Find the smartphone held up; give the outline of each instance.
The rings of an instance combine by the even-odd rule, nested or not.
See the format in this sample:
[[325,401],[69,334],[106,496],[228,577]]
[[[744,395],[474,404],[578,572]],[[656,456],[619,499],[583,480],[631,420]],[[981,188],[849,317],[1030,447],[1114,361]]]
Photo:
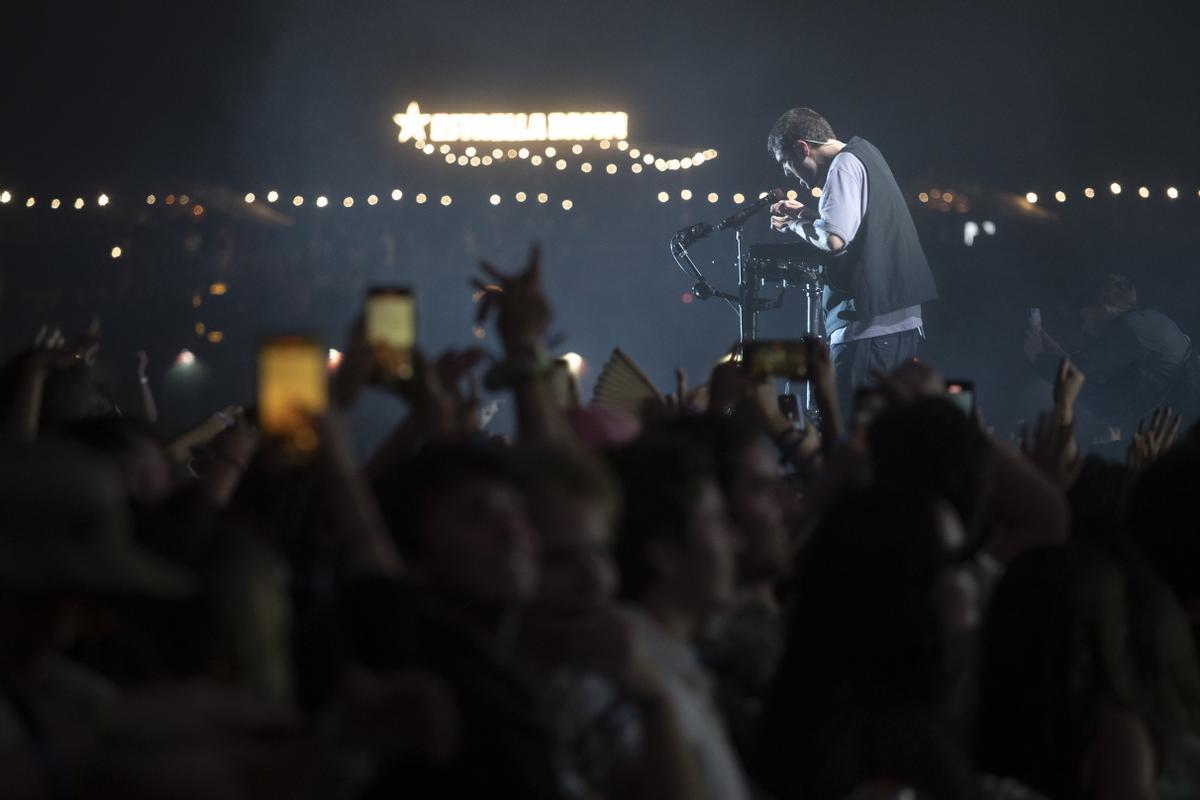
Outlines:
[[296,456],[314,450],[317,444],[317,437],[312,425],[312,418],[324,413],[328,406],[326,354],[315,337],[297,334],[271,336],[260,348],[258,362],[258,413],[259,423],[264,434],[282,441],[285,451]]
[[756,378],[778,377],[797,380],[806,380],[808,376],[808,343],[803,340],[755,340],[744,343],[742,351],[742,364],[747,373]]
[[393,380],[405,380],[413,376],[413,352],[416,342],[416,303],[414,294],[410,288],[395,286],[379,286],[368,289],[364,312],[364,335],[384,379]]

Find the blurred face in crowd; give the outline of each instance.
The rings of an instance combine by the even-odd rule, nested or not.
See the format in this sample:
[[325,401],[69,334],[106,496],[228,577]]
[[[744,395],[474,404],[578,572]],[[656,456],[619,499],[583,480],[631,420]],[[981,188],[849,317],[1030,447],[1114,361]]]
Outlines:
[[729,518],[724,498],[715,480],[705,480],[701,486],[688,528],[682,539],[663,537],[653,542],[657,547],[656,564],[659,574],[658,589],[671,598],[676,605],[700,618],[720,610],[732,602],[736,580],[737,536],[733,523]]
[[1104,329],[1120,312],[1111,306],[1103,305],[1094,305],[1080,308],[1080,321],[1083,332],[1090,338],[1097,338]]
[[613,602],[617,583],[617,572],[612,551],[613,514],[607,503],[593,498],[560,495],[540,498],[536,515],[541,554],[541,571],[537,596],[532,611],[542,616],[556,618],[564,621],[588,615],[607,607]]
[[523,499],[516,487],[506,482],[492,479],[472,478],[444,491],[431,502],[426,514],[421,553],[414,561],[415,575],[426,589],[449,602],[484,612],[497,611],[528,601],[536,590],[537,578],[535,535],[526,515]]
[[742,451],[734,457],[734,473],[737,477],[730,489],[728,498],[729,510],[740,536],[741,544],[738,561],[738,579],[742,582],[775,578],[787,572],[790,563],[787,528],[785,514],[785,488],[781,482],[775,457],[764,445],[758,444]]

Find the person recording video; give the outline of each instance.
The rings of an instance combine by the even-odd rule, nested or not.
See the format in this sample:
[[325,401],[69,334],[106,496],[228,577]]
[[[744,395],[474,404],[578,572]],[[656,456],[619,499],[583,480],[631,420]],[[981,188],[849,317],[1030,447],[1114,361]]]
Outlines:
[[[1128,277],[1109,273],[1085,292],[1079,312],[1082,331],[1087,339],[1082,349],[1068,355],[1087,378],[1077,401],[1104,423],[1118,430],[1117,438],[1128,438],[1139,421],[1160,405],[1170,404],[1187,419],[1194,416],[1197,397],[1189,367],[1195,360],[1190,340],[1170,318],[1158,311],[1138,306],[1136,288]],[[1038,374],[1052,382],[1061,357],[1068,354],[1042,327],[1039,314],[1031,318],[1025,334],[1024,353]]]

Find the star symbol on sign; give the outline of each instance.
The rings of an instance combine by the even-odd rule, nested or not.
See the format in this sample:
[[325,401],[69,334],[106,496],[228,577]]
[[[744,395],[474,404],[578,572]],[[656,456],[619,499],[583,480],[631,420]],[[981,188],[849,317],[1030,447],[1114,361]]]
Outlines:
[[425,127],[430,123],[431,114],[422,114],[417,101],[411,101],[404,114],[395,114],[393,120],[400,128],[398,139],[403,142],[413,139],[420,141],[425,140]]

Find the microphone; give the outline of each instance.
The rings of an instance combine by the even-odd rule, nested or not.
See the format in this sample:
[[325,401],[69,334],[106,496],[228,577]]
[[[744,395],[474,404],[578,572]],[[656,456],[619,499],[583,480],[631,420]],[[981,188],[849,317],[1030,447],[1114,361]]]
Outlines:
[[745,206],[715,226],[715,230],[723,230],[740,227],[752,216],[768,206],[785,198],[785,193],[780,189],[773,189],[757,200]]
[[698,223],[689,227],[681,229],[675,233],[673,241],[680,247],[686,247],[698,240],[706,237],[713,231],[713,227],[706,223]]

